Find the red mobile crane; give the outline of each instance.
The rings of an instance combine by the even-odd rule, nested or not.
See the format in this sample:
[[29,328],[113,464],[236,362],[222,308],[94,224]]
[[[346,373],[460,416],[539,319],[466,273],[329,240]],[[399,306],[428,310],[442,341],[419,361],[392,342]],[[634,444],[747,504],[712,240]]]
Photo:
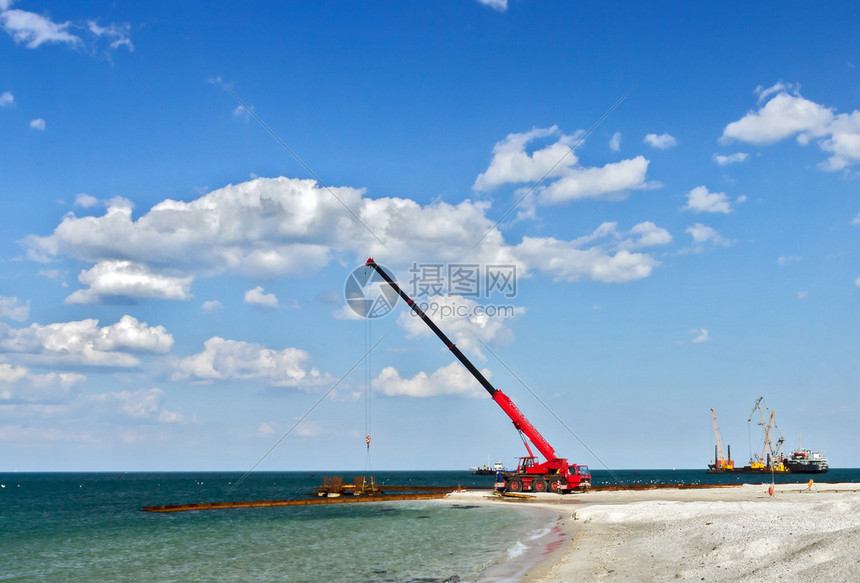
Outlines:
[[[586,490],[591,484],[591,476],[587,465],[569,464],[567,459],[557,457],[553,448],[506,394],[494,387],[485,377],[427,315],[371,257],[365,264],[374,269],[386,281],[437,336],[486,390],[512,421],[515,428],[519,431],[529,456],[520,457],[516,472],[504,475],[505,490],[512,492],[520,492],[526,490],[538,492],[550,491],[557,492],[566,492],[576,489]],[[529,440],[547,460],[539,463],[529,444]]]

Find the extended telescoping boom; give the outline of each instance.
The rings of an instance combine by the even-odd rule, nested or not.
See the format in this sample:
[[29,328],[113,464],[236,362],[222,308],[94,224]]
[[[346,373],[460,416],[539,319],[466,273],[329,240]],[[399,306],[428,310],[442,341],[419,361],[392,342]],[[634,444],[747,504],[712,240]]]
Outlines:
[[[449,349],[484,388],[512,421],[514,426],[528,441],[522,439],[529,455],[520,458],[517,471],[504,475],[505,490],[513,492],[528,490],[539,492],[548,491],[564,492],[576,489],[587,489],[591,484],[591,476],[587,465],[569,464],[567,459],[557,457],[553,448],[517,407],[507,395],[492,385],[487,379],[427,315],[372,258],[368,258],[366,265],[373,268],[399,295]],[[529,445],[529,440],[547,460],[540,464]]]

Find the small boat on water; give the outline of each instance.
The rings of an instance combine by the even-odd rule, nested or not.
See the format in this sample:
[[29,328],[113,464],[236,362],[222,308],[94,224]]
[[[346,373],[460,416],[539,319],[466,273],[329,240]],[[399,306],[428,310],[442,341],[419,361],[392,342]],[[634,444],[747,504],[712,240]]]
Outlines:
[[470,471],[472,475],[494,475],[500,471],[513,471],[504,467],[504,465],[501,461],[497,461],[491,466],[487,464],[477,467],[471,467]]
[[826,473],[829,469],[828,460],[824,455],[817,451],[798,448],[789,455],[784,461],[784,463],[791,473]]

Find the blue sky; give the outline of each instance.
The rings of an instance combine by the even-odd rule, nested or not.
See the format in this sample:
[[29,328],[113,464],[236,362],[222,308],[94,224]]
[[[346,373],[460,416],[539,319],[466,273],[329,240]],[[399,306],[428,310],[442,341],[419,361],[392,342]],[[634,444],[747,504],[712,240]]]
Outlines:
[[[0,218],[0,470],[247,470],[286,434],[259,469],[453,469],[522,455],[522,443],[507,418],[402,303],[384,317],[366,321],[345,305],[344,286],[351,272],[371,255],[417,294],[438,267],[441,287],[416,297],[493,383],[512,397],[561,455],[594,468],[704,468],[713,454],[712,406],[738,461],[758,449],[760,428],[746,421],[755,398],[763,394],[786,440],[826,451],[833,467],[857,467],[860,322],[860,60],[855,3],[668,4],[495,1],[356,3],[222,3],[217,7],[165,3],[0,1]],[[467,266],[483,278],[496,268],[515,272],[516,288],[453,289],[447,270]]]

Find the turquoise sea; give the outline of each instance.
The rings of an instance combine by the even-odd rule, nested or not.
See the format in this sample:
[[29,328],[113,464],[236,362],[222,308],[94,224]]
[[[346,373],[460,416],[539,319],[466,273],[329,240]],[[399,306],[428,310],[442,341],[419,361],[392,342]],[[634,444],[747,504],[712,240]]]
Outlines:
[[[517,581],[559,538],[553,513],[432,501],[414,501],[337,505],[257,508],[157,514],[142,511],[141,506],[201,502],[298,498],[308,495],[325,475],[341,475],[351,480],[352,472],[303,472],[253,473],[229,494],[242,473],[194,473],[0,473],[0,581],[31,582],[141,582],[304,582],[409,583]],[[610,483],[673,483],[764,482],[763,476],[711,476],[700,470],[594,470],[595,485]],[[374,472],[382,485],[492,486],[493,477],[473,477],[467,472]],[[812,477],[817,481],[860,481],[860,470],[832,469],[828,474]],[[810,476],[777,476],[777,481],[807,482]]]
[[[0,581],[31,582],[142,582],[390,582],[495,581],[516,580],[522,569],[536,561],[552,538],[553,515],[430,500],[337,505],[257,508],[157,514],[142,511],[141,506],[198,502],[301,498],[321,483],[322,475],[342,475],[351,480],[352,473],[253,473],[230,494],[226,493],[242,473],[0,473]],[[396,485],[491,485],[492,478],[473,479],[467,472],[374,473],[380,483]]]

